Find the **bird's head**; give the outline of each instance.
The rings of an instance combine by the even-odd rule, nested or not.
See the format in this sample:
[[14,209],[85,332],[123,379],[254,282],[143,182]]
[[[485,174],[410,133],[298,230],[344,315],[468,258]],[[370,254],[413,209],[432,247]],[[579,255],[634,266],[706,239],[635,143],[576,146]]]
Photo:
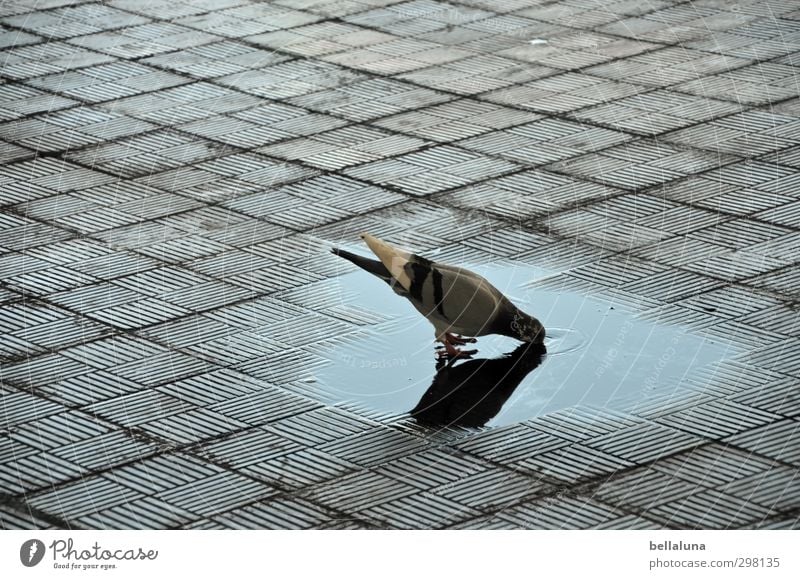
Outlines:
[[543,344],[546,334],[544,326],[535,318],[521,311],[517,310],[514,314],[511,324],[511,329],[517,339],[534,344]]

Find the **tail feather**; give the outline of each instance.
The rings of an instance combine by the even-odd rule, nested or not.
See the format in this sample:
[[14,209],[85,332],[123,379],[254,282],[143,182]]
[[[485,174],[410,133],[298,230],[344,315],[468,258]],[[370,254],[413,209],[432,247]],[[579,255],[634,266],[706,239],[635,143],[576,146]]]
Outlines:
[[344,258],[368,272],[390,283],[392,278],[388,270],[381,261],[376,260],[364,257],[335,247],[330,250],[334,254]]

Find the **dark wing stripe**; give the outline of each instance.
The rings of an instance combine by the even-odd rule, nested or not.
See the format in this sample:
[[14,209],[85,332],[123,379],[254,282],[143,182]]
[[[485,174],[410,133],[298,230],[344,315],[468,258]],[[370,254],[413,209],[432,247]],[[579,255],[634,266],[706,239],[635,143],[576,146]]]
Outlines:
[[433,268],[434,262],[428,259],[418,255],[412,253],[412,261],[420,264],[429,268]]
[[443,274],[434,267],[432,270],[432,276],[434,295],[434,299],[438,311],[443,317],[447,317],[444,310],[443,303]]
[[417,263],[410,262],[405,266],[411,270],[410,278],[411,282],[409,292],[414,299],[421,303],[423,299],[422,292],[424,283],[431,271],[430,267]]

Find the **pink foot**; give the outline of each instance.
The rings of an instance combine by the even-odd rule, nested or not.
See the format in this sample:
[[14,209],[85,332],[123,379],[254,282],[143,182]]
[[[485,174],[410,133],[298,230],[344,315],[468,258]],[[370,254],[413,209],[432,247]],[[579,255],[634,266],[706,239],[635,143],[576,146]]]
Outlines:
[[445,335],[445,339],[449,342],[454,345],[464,345],[468,343],[475,343],[477,340],[474,338],[470,338],[453,334],[446,331]]
[[465,340],[460,338],[453,340],[454,336],[452,334],[446,333],[444,339],[440,340],[442,342],[442,346],[437,346],[437,355],[440,359],[469,358],[479,350],[461,350],[454,346],[458,345],[462,345],[468,342],[475,342],[474,339]]

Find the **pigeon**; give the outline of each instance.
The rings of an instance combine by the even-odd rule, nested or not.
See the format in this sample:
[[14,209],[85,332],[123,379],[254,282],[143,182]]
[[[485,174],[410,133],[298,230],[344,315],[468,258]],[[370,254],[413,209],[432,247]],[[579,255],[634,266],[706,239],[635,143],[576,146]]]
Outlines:
[[478,350],[461,350],[457,347],[476,342],[475,337],[491,334],[499,334],[535,344],[543,344],[546,330],[539,321],[518,308],[485,278],[467,269],[435,262],[395,247],[367,233],[360,235],[379,260],[367,258],[335,247],[333,252],[388,283],[396,293],[408,299],[418,311],[430,321],[435,330],[435,339],[443,344],[442,356],[451,357],[468,357]]

